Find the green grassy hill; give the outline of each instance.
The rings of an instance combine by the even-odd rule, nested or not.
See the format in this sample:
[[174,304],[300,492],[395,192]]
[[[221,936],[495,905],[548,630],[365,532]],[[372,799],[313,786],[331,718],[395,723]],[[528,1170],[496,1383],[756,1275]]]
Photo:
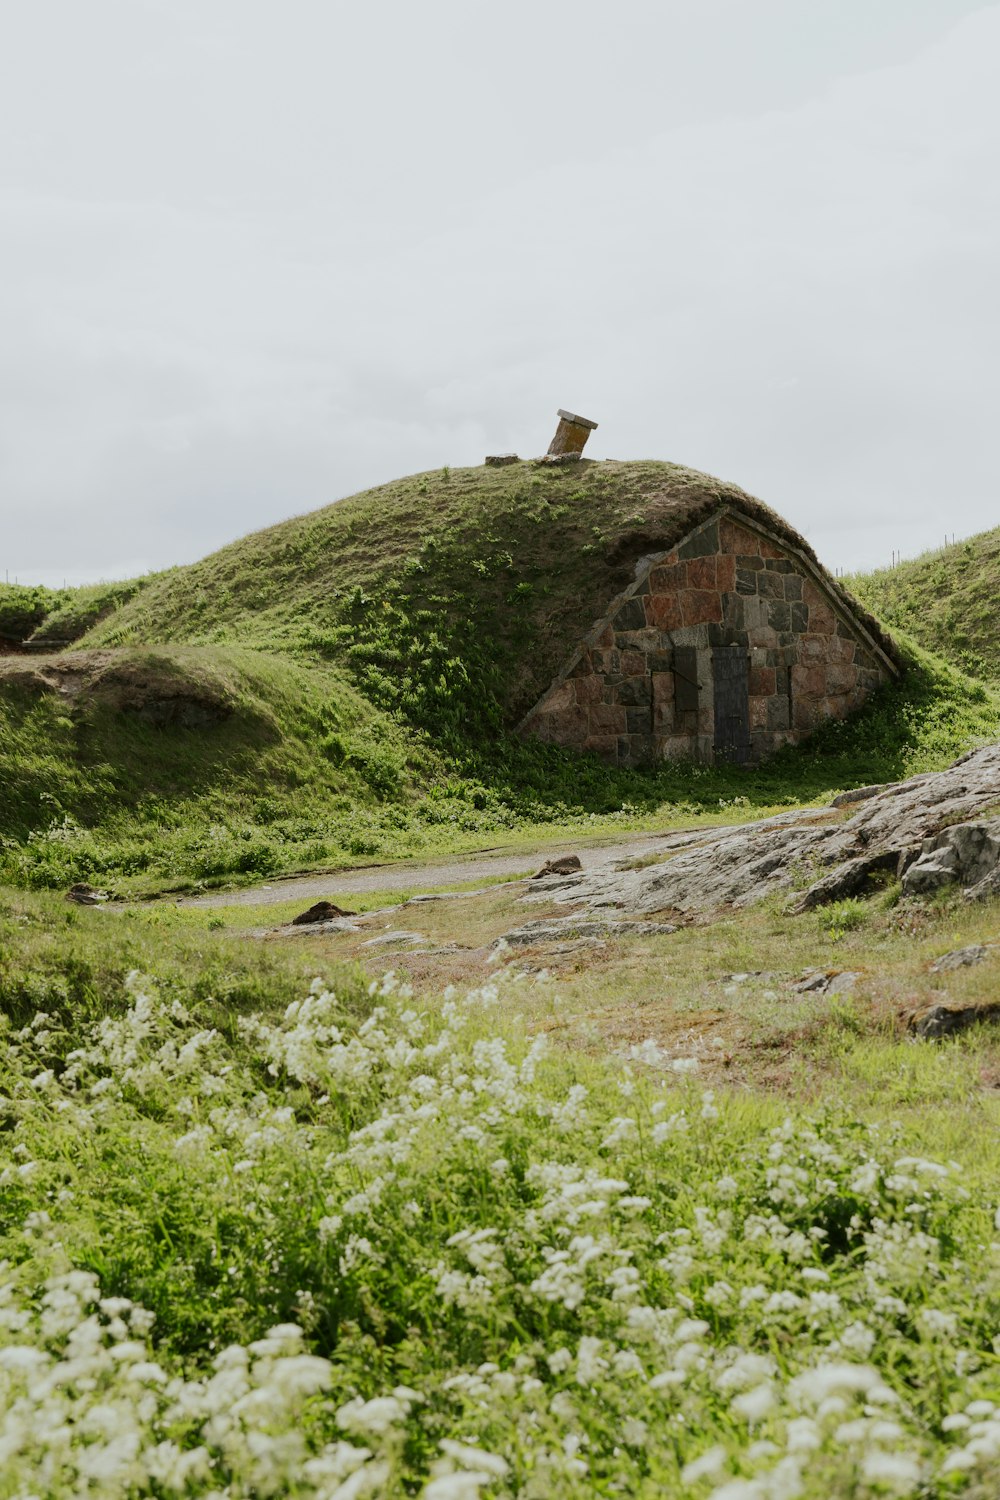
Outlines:
[[787,531],[785,522],[734,487],[669,463],[584,463],[443,471],[403,479],[245,537],[202,561],[135,581],[78,590],[0,589],[0,639],[71,648],[0,658],[0,875],[22,884],[57,885],[80,879],[140,890],[490,842],[531,824],[595,828],[595,818],[622,824],[685,818],[735,805],[753,811],[944,763],[971,743],[1000,735],[997,701],[985,687],[914,647],[905,679],[876,697],[861,715],[755,770],[667,765],[651,770],[620,770],[551,746],[520,743],[510,731],[609,599],[631,579],[636,558],[663,545],[729,497]]
[[970,674],[993,682],[1000,681],[1000,526],[943,549],[929,552],[891,568],[853,576],[845,581],[852,592],[892,630],[902,631]]

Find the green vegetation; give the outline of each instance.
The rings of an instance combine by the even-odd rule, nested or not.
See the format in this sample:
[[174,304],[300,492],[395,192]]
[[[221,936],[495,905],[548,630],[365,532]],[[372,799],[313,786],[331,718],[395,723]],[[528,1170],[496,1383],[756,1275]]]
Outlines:
[[1000,681],[1000,527],[888,568],[844,580],[854,594],[892,630],[904,630],[928,650],[935,651],[971,675],[992,682]]
[[[0,1298],[1,1495],[297,1495],[313,1500],[420,1495],[426,1500],[565,1500],[583,1494],[793,1497],[797,1500],[940,1494],[987,1500],[999,1457],[996,1112],[983,1098],[915,1097],[914,1125],[879,1123],[879,1093],[863,1112],[706,1089],[692,1063],[643,1041],[627,1063],[554,1046],[524,1030],[515,989],[492,985],[439,1001],[416,999],[393,978],[371,984],[300,950],[253,949],[208,929],[205,917],[168,910],[76,911],[51,897],[16,895],[0,905],[0,989],[6,1021],[0,1076],[3,1289]],[[870,1036],[865,1065],[874,1074],[900,1042]],[[961,1068],[975,1040],[930,1049],[943,1066]]]
[[0,876],[19,885],[58,886],[84,879],[123,892],[153,891],[305,867],[472,847],[542,825],[559,834],[674,822],[726,812],[730,818],[824,796],[845,787],[942,765],[967,747],[1000,734],[1000,717],[994,692],[913,646],[905,680],[881,693],[848,725],[831,725],[804,747],[751,772],[670,764],[644,771],[610,769],[594,758],[516,739],[512,729],[579,637],[632,575],[633,562],[729,495],[770,514],[726,485],[669,464],[580,464],[563,467],[460,470],[411,477],[245,538],[199,563],[135,581],[74,591],[0,590],[0,634],[77,642],[68,653],[7,658],[0,696],[0,779],[5,787]]
[[[983,1025],[943,1044],[913,1041],[899,1014],[943,997],[978,1002],[995,987],[996,957],[940,978],[929,964],[951,946],[995,941],[993,905],[901,902],[898,884],[795,918],[777,901],[670,934],[563,954],[558,978],[516,956],[490,966],[486,947],[522,912],[510,887],[384,914],[428,934],[411,985],[358,967],[364,933],[258,941],[247,924],[281,921],[303,905],[76,908],[44,890],[81,879],[133,893],[518,838],[541,825],[560,833],[739,817],[940,764],[1000,731],[995,691],[918,644],[905,643],[908,673],[855,717],[751,772],[681,765],[629,772],[512,736],[512,723],[680,504],[715,504],[722,490],[666,465],[586,465],[424,475],[247,539],[198,565],[105,592],[3,591],[0,637],[77,640],[75,650],[7,659],[0,698],[0,778],[4,795],[0,907],[0,1496],[301,1496],[305,1500],[566,1500],[584,1494],[728,1500],[877,1500],[888,1495],[992,1500],[1000,1457],[1000,1187],[996,1034]],[[799,992],[796,977],[807,968],[852,970],[849,993]]]
[[120,582],[101,583],[57,590],[39,586],[0,585],[0,640],[18,644],[24,642],[55,647],[75,641],[138,594],[156,574]]

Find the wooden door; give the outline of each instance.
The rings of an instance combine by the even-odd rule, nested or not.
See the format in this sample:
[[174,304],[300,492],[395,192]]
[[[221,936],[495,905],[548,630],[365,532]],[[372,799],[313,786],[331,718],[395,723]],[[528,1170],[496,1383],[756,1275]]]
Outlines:
[[716,760],[740,764],[748,763],[750,756],[749,700],[749,656],[745,647],[715,647],[712,654],[714,689],[714,709],[715,727],[714,750]]

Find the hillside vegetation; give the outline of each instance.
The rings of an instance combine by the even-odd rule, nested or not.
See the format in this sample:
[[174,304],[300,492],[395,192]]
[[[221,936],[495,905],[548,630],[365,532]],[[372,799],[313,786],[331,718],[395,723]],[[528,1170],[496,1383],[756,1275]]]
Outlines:
[[845,581],[852,592],[892,630],[902,631],[971,675],[993,682],[1000,680],[1000,526],[949,546],[871,573],[854,575]]
[[[438,999],[330,966],[315,944],[308,954],[206,931],[203,916],[161,907],[79,912],[48,896],[0,900],[0,1116],[9,1145],[0,1246],[6,1271],[0,1325],[2,1493],[11,1496],[297,1496],[304,1500],[572,1500],[581,1495],[690,1496],[692,1500],[869,1500],[896,1495],[993,1500],[999,1455],[996,1093],[976,1085],[984,1041],[968,1037],[929,1051],[883,1041],[865,1105],[853,1110],[837,1098],[843,1067],[811,1099],[707,1088],[690,1055],[668,1060],[651,1038],[622,1057],[555,1043],[519,1014],[528,986],[492,985]],[[875,1059],[855,1038],[856,1010],[829,1017],[830,1044]]]
[[526,826],[594,828],[759,810],[945,763],[968,745],[1000,734],[993,692],[917,648],[909,649],[910,671],[848,724],[831,724],[807,745],[752,771],[667,764],[650,770],[610,769],[592,757],[517,740],[511,730],[609,600],[631,579],[636,558],[729,498],[782,528],[785,523],[732,486],[669,463],[582,463],[449,471],[406,478],[251,535],[194,564],[129,582],[78,590],[0,589],[0,639],[73,644],[59,653],[5,657],[0,672],[0,770],[5,788],[0,874],[20,884],[55,885],[81,879],[138,891],[494,841]]

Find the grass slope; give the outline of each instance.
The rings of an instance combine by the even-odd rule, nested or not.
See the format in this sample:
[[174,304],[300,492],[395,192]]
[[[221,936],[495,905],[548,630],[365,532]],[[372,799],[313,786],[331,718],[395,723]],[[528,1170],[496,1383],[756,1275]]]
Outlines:
[[[355,859],[468,847],[541,822],[560,829],[682,820],[728,806],[752,812],[943,764],[969,745],[1000,734],[993,692],[914,647],[909,672],[847,725],[830,724],[807,745],[754,770],[668,765],[649,770],[620,770],[554,747],[519,742],[509,730],[631,572],[634,560],[687,515],[742,492],[670,463],[584,464],[540,469],[528,464],[412,476],[244,538],[196,564],[127,583],[74,591],[0,590],[0,637],[76,641],[62,657],[8,657],[0,676],[0,770],[6,794],[0,822],[0,875],[21,884],[58,884],[81,878],[141,891]],[[205,697],[224,709],[196,724],[136,701],[143,680],[147,696]],[[54,691],[44,673],[73,672],[86,679],[80,692]]]
[[900,563],[897,567],[854,576],[845,580],[851,591],[891,629],[905,631],[928,650],[934,651],[972,675],[995,683],[1000,679],[1000,526],[956,544]]

